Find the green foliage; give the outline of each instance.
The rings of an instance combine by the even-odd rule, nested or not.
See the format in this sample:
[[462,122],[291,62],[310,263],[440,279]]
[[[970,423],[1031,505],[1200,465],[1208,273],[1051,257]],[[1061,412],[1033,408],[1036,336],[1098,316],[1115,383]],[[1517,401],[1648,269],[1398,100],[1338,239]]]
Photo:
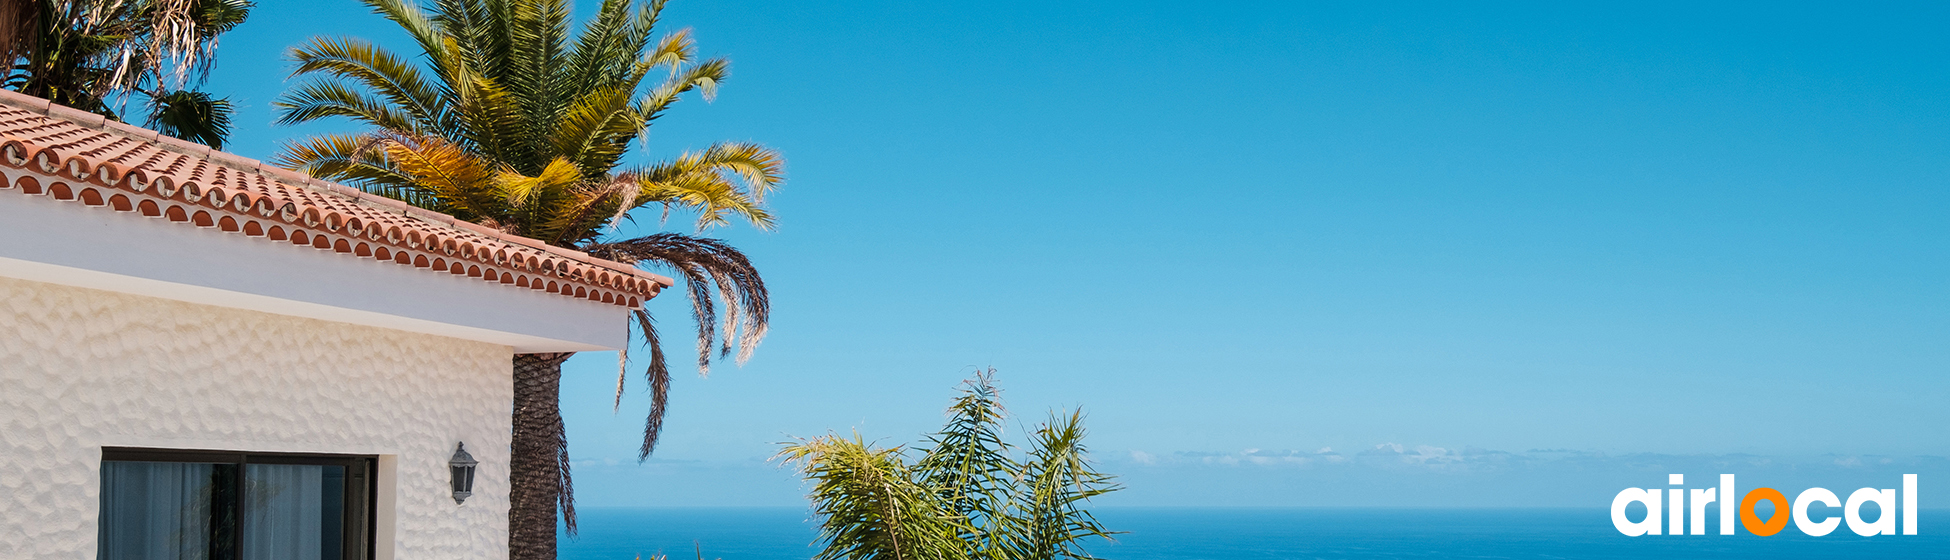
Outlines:
[[781,455],[787,460],[800,463],[807,478],[816,482],[813,494],[817,514],[825,519],[821,532],[829,546],[816,558],[823,559],[968,558],[968,546],[962,535],[976,530],[937,495],[937,490],[919,481],[923,477],[901,459],[902,448],[874,449],[856,436],[851,440],[832,435],[789,445]]
[[[687,30],[652,40],[664,0],[603,0],[592,21],[573,26],[565,0],[385,0],[360,0],[406,33],[420,51],[404,57],[358,37],[316,38],[290,51],[299,83],[275,102],[281,125],[343,118],[368,127],[364,133],[315,136],[287,145],[273,163],[510,233],[684,278],[697,329],[698,371],[706,374],[714,358],[746,361],[769,328],[769,295],[756,269],[740,251],[719,240],[663,232],[633,239],[611,239],[620,221],[647,205],[695,211],[698,231],[741,219],[764,230],[774,225],[764,199],[783,183],[782,157],[766,146],[728,141],[644,166],[625,165],[624,155],[647,134],[649,125],[689,92],[709,99],[730,73],[727,60],[700,58]],[[645,371],[651,399],[639,459],[647,459],[659,441],[671,378],[654,320],[642,308],[633,310],[631,328],[650,350]],[[577,530],[564,439],[531,442],[541,465],[555,456],[562,484],[515,488],[515,492],[557,496],[569,532]],[[521,550],[553,537],[554,510],[524,503],[511,505],[512,546]],[[619,355],[617,403],[620,408],[629,357],[627,349]]]
[[204,92],[179,90],[151,97],[151,114],[149,126],[170,136],[202,143],[218,150],[222,149],[230,129],[231,104],[225,99],[216,99]]
[[1112,476],[1094,470],[1087,460],[1081,411],[1055,415],[1031,432],[1029,450],[1018,459],[1002,436],[1005,411],[993,382],[993,369],[966,381],[962,394],[948,410],[950,420],[911,464],[907,447],[875,448],[856,435],[850,439],[835,434],[786,444],[777,457],[798,468],[813,485],[810,497],[822,524],[822,539],[827,544],[816,560],[937,560],[960,559],[1029,560],[1090,559],[1081,544],[1092,538],[1108,538],[1112,535],[1085,509],[1091,499],[1119,489]]
[[406,31],[422,49],[422,57],[404,57],[357,38],[317,38],[291,51],[301,83],[275,103],[283,125],[342,117],[372,126],[376,132],[357,136],[320,136],[289,145],[276,163],[472,221],[572,249],[594,242],[632,210],[652,205],[696,211],[699,231],[740,218],[764,230],[774,223],[763,201],[782,181],[782,160],[776,152],[754,143],[725,142],[645,166],[625,166],[622,158],[658,118],[688,92],[710,98],[729,74],[729,62],[723,58],[700,59],[688,30],[652,40],[664,1],[604,0],[592,21],[578,27],[570,24],[567,4],[559,0],[437,0],[424,10],[403,0],[362,0]]
[[[289,52],[300,82],[275,102],[281,125],[344,118],[370,127],[366,133],[316,136],[287,145],[273,163],[504,231],[684,278],[698,325],[699,369],[707,373],[713,356],[744,361],[765,334],[769,308],[763,282],[742,254],[720,241],[667,233],[626,240],[606,238],[634,210],[657,205],[666,217],[673,207],[696,212],[698,231],[741,219],[764,230],[775,223],[764,199],[783,183],[783,160],[777,152],[754,143],[726,142],[646,165],[626,165],[624,155],[644,138],[651,123],[689,92],[709,98],[729,75],[729,62],[721,58],[701,59],[688,30],[654,38],[664,0],[603,0],[593,19],[574,26],[562,0],[434,0],[423,6],[411,0],[360,0],[406,33],[420,51],[405,57],[357,37],[314,38]],[[649,343],[652,401],[640,456],[647,457],[657,442],[669,376],[653,321],[639,309],[632,327]]]
[[202,82],[211,67],[219,36],[244,22],[254,4],[246,0],[0,0],[0,56],[9,61],[4,87],[119,120],[127,101],[139,97],[149,99],[149,124],[166,134],[220,148],[229,130],[230,105],[203,92],[183,89],[191,82]]

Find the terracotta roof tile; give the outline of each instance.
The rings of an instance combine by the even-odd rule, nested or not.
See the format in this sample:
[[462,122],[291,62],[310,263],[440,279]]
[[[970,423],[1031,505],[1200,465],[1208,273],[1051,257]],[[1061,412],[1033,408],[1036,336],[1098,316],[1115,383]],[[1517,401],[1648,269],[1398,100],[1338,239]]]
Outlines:
[[224,152],[13,92],[0,90],[0,190],[23,195],[43,195],[105,209],[222,231],[422,268],[431,273],[452,274],[627,307],[637,307],[673,283],[671,279],[619,263],[507,233]]

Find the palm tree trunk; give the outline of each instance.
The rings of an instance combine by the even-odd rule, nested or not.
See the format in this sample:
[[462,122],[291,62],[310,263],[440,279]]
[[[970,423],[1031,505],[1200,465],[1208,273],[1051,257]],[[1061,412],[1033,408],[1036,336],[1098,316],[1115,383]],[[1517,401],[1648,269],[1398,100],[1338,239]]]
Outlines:
[[556,560],[557,508],[561,507],[572,533],[575,525],[572,488],[566,449],[566,435],[559,407],[561,366],[573,353],[515,354],[513,361],[514,376],[513,429],[510,470],[509,550],[511,560]]

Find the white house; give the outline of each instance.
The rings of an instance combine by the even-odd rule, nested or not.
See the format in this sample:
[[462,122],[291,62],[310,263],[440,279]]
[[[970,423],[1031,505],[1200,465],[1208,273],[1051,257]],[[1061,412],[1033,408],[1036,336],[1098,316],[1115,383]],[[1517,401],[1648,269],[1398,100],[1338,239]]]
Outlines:
[[[667,278],[422,210],[12,92],[0,92],[0,558],[506,559],[512,359],[515,353],[612,350],[626,343],[625,315],[672,283]],[[457,500],[452,463],[460,444],[478,462],[469,498]]]

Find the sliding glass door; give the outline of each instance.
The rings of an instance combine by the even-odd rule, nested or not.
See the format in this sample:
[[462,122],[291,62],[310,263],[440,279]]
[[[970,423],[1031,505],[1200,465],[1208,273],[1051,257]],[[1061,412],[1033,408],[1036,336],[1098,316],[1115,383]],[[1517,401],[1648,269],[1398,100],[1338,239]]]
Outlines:
[[235,490],[236,465],[222,464],[103,461],[98,558],[103,560],[138,559],[236,559],[234,536],[218,529],[235,525],[234,503],[224,497]]
[[241,454],[147,449],[104,449],[98,558],[102,560],[364,560],[371,550],[372,457]]

